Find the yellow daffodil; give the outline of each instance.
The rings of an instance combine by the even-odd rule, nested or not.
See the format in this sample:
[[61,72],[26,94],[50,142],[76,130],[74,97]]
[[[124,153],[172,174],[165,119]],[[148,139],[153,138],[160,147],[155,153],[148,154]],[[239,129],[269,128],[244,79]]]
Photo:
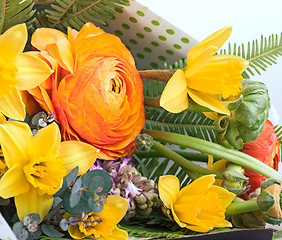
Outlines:
[[98,150],[92,146],[88,144],[76,141],[71,141],[61,142],[61,138],[59,128],[55,122],[42,129],[33,137],[32,133],[28,125],[24,123],[7,121],[5,124],[0,124],[0,142],[8,169],[4,174],[0,180],[0,196],[5,199],[14,197],[15,202],[19,219],[22,220],[24,216],[33,213],[38,213],[42,220],[50,209],[53,201],[53,194],[57,192],[61,187],[64,176],[75,167],[79,165],[79,174],[85,173],[92,165],[95,161],[98,154]]
[[180,227],[184,227],[197,232],[206,232],[211,230],[215,227],[232,227],[232,224],[225,219],[225,215],[226,207],[232,202],[235,197],[235,194],[231,193],[225,189],[218,186],[214,185],[215,180],[214,175],[208,175],[202,176],[180,190],[180,184],[178,178],[172,175],[160,176],[158,185],[159,193],[161,199],[166,207],[171,210],[174,219]]
[[160,105],[169,112],[178,113],[184,110],[188,107],[188,95],[195,102],[216,112],[224,114],[229,114],[229,110],[225,106],[220,100],[222,95],[223,98],[227,98],[232,95],[236,95],[240,92],[242,78],[241,73],[248,67],[248,62],[241,57],[229,55],[214,55],[229,37],[232,29],[231,27],[225,27],[210,36],[195,46],[190,49],[187,55],[187,66],[182,69],[178,69],[168,82],[164,90],[160,99]]
[[[128,239],[128,235],[126,231],[118,228],[117,225],[119,223],[126,213],[128,208],[128,203],[125,199],[120,196],[114,195],[109,195],[107,198],[107,202],[104,206],[104,209],[98,213],[92,212],[86,215],[83,220],[87,222],[78,222],[78,225],[70,225],[68,230],[71,237],[75,239],[81,239],[87,237],[92,237],[101,239],[112,240],[124,240]],[[68,220],[72,215],[67,213],[64,217]],[[87,221],[95,219],[97,221],[88,222]]]
[[14,26],[6,31],[4,34],[0,35],[0,112],[9,117],[14,119],[21,120],[25,119],[25,107],[20,94],[20,90],[25,90],[34,88],[46,80],[53,71],[48,65],[48,64],[38,58],[27,53],[22,53],[26,44],[28,36],[27,29],[25,24],[20,24]]

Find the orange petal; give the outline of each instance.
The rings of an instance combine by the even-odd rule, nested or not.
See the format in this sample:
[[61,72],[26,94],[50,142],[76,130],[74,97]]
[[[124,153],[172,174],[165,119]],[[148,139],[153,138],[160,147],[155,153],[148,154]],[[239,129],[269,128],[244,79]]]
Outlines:
[[[62,32],[58,30],[49,28],[37,28],[35,32],[33,34],[31,40],[31,44],[36,48],[40,50],[46,50],[47,46],[51,44],[55,44],[57,38],[61,38],[63,37],[67,39],[67,36]],[[43,40],[44,38],[44,42]]]

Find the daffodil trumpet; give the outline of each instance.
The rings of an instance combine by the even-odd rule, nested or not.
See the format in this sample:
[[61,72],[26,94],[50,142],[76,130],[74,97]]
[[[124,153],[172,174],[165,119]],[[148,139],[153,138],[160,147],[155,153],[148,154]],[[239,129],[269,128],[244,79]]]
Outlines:
[[[148,134],[152,136],[154,140],[156,140],[178,145],[182,147],[193,149],[200,152],[209,154],[213,156],[228,160],[229,161],[248,168],[268,178],[274,178],[281,181],[282,179],[282,175],[277,171],[258,160],[248,155],[238,151],[231,149],[225,147],[218,144],[201,139],[193,137],[175,133],[147,129],[143,129],[142,132]],[[174,160],[173,158],[170,159]]]

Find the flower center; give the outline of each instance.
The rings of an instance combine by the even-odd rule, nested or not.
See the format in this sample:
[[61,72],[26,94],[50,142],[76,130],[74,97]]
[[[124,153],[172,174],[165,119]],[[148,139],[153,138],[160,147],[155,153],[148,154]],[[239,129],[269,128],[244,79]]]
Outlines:
[[52,195],[59,190],[62,184],[63,178],[66,174],[66,170],[64,169],[62,160],[49,157],[37,157],[31,159],[30,163],[24,166],[24,171],[26,175],[27,179],[35,188],[39,188],[41,194],[46,194]]
[[120,85],[120,80],[118,79],[111,79],[110,81],[111,89],[110,87],[111,91],[112,92],[113,92],[117,94],[121,93],[120,92],[121,84]]
[[18,82],[16,78],[16,73],[18,70],[15,64],[9,59],[4,59],[0,54],[0,97],[3,97],[7,96],[10,91],[15,87]]
[[98,218],[100,217],[95,216],[93,212],[90,213],[84,217],[83,222],[78,222],[79,230],[85,234],[87,236],[92,235],[92,234],[96,237],[100,237],[101,235],[101,233],[97,232],[95,228],[98,224],[102,222],[103,221]]

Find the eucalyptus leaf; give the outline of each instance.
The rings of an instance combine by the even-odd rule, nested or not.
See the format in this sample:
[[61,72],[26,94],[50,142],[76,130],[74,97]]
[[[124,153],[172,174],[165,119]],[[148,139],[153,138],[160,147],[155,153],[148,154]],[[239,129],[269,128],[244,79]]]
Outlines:
[[64,193],[73,181],[77,178],[79,168],[77,165],[75,168],[70,171],[64,179],[63,182],[62,186],[54,195],[54,197],[60,197],[62,198],[64,194]]
[[22,222],[16,222],[13,226],[13,231],[17,238],[17,239],[21,240],[25,240],[28,238],[28,234],[29,235],[27,230],[23,228],[25,227],[24,226]]
[[69,227],[68,222],[66,219],[62,219],[60,222],[60,227],[63,231],[67,231]]
[[[92,192],[98,191],[97,192],[98,195],[105,194],[109,194],[107,193],[111,190],[112,184],[112,180],[110,174],[103,170],[94,170],[86,173],[82,176],[82,186],[85,187],[90,187],[89,191]],[[86,194],[86,196],[90,196],[88,195]]]
[[92,211],[98,213],[102,211],[104,207],[104,203],[101,201],[96,201],[93,199],[89,198],[88,200],[88,204]]
[[64,236],[65,235],[61,233],[55,229],[53,225],[42,224],[41,227],[42,232],[49,237],[55,237],[59,238]]
[[82,198],[80,200],[77,205],[72,208],[70,205],[70,195],[71,195],[70,191],[66,191],[63,197],[63,204],[64,208],[68,213],[73,214],[79,215],[83,213],[83,212],[87,213],[91,212],[91,208],[88,206],[88,202]]
[[72,208],[77,205],[81,198],[80,189],[82,185],[82,181],[79,177],[73,186],[70,197],[70,207]]

